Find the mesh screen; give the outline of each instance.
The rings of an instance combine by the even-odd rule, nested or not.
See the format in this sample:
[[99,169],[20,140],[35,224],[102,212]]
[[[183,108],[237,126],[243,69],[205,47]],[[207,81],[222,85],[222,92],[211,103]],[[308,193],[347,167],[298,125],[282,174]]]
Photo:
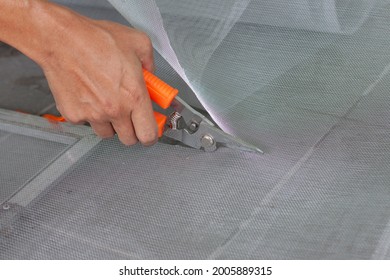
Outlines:
[[[13,223],[13,227],[1,249],[1,258],[65,259],[69,258],[86,259],[92,258],[137,259],[269,258],[276,259],[296,258],[353,259],[387,258],[387,250],[381,251],[388,240],[386,233],[390,201],[388,169],[389,154],[380,154],[388,145],[389,136],[387,132],[347,122],[332,132],[319,148],[314,150],[294,168],[286,170],[288,164],[277,155],[269,155],[265,158],[226,149],[210,154],[185,148],[159,144],[149,150],[138,146],[127,150],[116,139],[102,143],[85,159],[55,183],[32,205],[23,210],[20,218]],[[375,147],[367,142],[367,136],[376,141]]]
[[[31,204],[24,208],[12,204],[11,210],[19,214],[1,234],[0,258],[59,258],[198,259],[388,259],[390,239],[390,136],[389,132],[390,102],[389,88],[390,84],[390,3],[383,0],[249,1],[137,1],[109,0],[132,25],[145,30],[152,38],[156,51],[157,74],[181,90],[181,94],[194,101],[193,92],[217,123],[227,131],[257,145],[266,151],[264,157],[222,148],[212,154],[160,143],[149,149],[138,146],[126,149],[115,139],[102,142],[55,182]],[[102,19],[106,13],[102,10],[91,14]],[[79,9],[86,13],[91,9]],[[118,15],[114,19],[123,22]]]
[[15,193],[52,161],[69,146],[65,144],[28,136],[2,131],[0,126],[0,180],[1,184],[0,191],[0,204],[6,201],[11,195]]

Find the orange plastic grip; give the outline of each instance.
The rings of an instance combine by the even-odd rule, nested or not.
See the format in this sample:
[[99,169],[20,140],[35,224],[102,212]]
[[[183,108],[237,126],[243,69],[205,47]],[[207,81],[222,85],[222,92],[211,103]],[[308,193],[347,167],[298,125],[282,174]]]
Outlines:
[[154,116],[158,126],[158,136],[159,138],[162,137],[164,132],[166,123],[167,121],[167,117],[164,115],[158,112],[154,112]]
[[[170,106],[173,100],[177,95],[179,91],[166,83],[153,74],[144,69],[143,70],[144,79],[151,99],[161,107],[161,108],[166,109]],[[158,112],[154,112],[154,116],[158,126],[158,137],[162,137],[164,132],[167,119],[166,116]],[[61,116],[57,116],[46,114],[41,116],[51,121],[60,122],[66,122],[65,118]]]
[[151,99],[161,107],[161,108],[166,109],[170,106],[173,100],[177,95],[179,91],[176,89],[172,87],[160,79],[153,74],[144,69],[143,68],[143,72],[145,83]]
[[50,121],[59,122],[66,122],[65,118],[61,116],[57,116],[49,114],[45,114],[41,116],[43,117]]
[[[166,123],[167,121],[167,117],[164,115],[158,112],[154,112],[154,116],[158,126],[158,136],[159,138],[162,137],[164,132]],[[45,114],[41,116],[43,117],[50,121],[59,122],[66,122],[65,118],[61,116],[57,116],[49,114]]]

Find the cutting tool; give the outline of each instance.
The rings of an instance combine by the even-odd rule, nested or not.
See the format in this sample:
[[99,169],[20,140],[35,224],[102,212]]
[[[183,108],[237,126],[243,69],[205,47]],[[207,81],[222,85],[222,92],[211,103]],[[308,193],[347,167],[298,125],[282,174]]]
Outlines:
[[[199,149],[209,152],[215,151],[218,147],[223,146],[235,149],[263,154],[263,151],[257,147],[231,135],[226,133],[220,129],[211,121],[202,114],[193,108],[178,96],[179,91],[166,83],[150,72],[144,69],[143,72],[145,83],[151,99],[160,107],[166,111],[167,115],[155,111],[154,116],[158,125],[158,134],[159,138],[165,137],[171,140],[170,143],[181,143],[192,148]],[[54,116],[46,113],[43,117],[52,121],[61,122],[66,120],[62,117]]]
[[263,153],[261,149],[242,140],[224,132],[202,114],[194,109],[178,96],[178,90],[172,87],[147,70],[143,70],[144,77],[147,89],[152,100],[163,109],[168,110],[170,107],[170,112],[168,116],[158,112],[154,112],[155,118],[157,122],[159,130],[159,137],[164,136],[182,143],[190,147],[197,149],[202,149],[208,152],[215,151],[219,146],[223,146],[250,152]]

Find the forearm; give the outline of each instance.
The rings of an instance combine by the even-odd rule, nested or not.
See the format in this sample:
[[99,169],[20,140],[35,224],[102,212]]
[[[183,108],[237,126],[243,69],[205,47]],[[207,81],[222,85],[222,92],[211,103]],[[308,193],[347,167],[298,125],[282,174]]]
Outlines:
[[70,26],[72,21],[72,12],[64,8],[46,1],[40,0],[0,0],[0,40],[14,47],[22,52],[38,63],[40,63],[48,57],[56,47],[60,47],[63,30]]
[[151,42],[147,35],[134,29],[111,22],[93,20],[78,14],[64,7],[42,0],[0,0],[0,40],[13,46],[31,58],[41,66],[45,75],[56,102],[57,108],[64,118],[72,123],[89,122],[96,133],[102,137],[110,137],[117,133],[121,141],[127,145],[135,144],[138,140],[146,146],[155,143],[157,139],[157,126],[153,116],[152,104],[144,82],[142,68],[153,71],[153,50]]

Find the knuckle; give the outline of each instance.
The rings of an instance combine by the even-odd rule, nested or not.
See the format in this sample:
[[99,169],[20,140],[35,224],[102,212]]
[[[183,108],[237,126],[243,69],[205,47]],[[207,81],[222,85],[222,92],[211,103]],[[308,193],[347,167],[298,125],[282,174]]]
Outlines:
[[141,91],[137,91],[137,92],[133,94],[132,103],[136,105],[138,105],[142,103],[141,101],[143,100],[143,97],[141,93],[139,92]]
[[153,49],[152,42],[150,38],[148,36],[146,41],[145,39],[145,41],[144,46],[147,53],[152,53]]
[[137,43],[139,50],[138,48],[139,54],[141,54],[143,56],[152,56],[153,54],[153,46],[152,41],[149,36],[146,33],[140,32],[137,39],[138,45]]
[[154,144],[157,140],[158,138],[157,131],[153,130],[149,131],[148,131],[140,133],[138,136],[139,141],[144,145],[147,146]]
[[140,33],[140,37],[139,39],[142,44],[146,47],[147,47],[151,49],[152,47],[152,42],[150,38],[146,33],[142,32]]
[[56,105],[57,110],[66,121],[73,124],[78,124],[82,123],[86,120],[83,116],[79,111],[73,111],[68,109],[68,107],[64,107],[60,105]]
[[126,90],[127,100],[129,100],[129,104],[137,105],[140,104],[144,97],[142,92],[140,88],[135,85],[131,86],[133,87],[130,87]]
[[88,118],[87,118],[90,123],[99,123],[103,122],[105,118],[104,117],[103,115],[97,112],[93,112],[89,113],[89,114]]
[[77,116],[73,115],[67,115],[63,117],[69,122],[73,124],[77,124],[83,121],[83,119]]
[[119,104],[115,104],[110,101],[105,101],[103,105],[103,109],[107,116],[111,117],[112,118],[116,118],[120,116],[121,112],[121,110]]

